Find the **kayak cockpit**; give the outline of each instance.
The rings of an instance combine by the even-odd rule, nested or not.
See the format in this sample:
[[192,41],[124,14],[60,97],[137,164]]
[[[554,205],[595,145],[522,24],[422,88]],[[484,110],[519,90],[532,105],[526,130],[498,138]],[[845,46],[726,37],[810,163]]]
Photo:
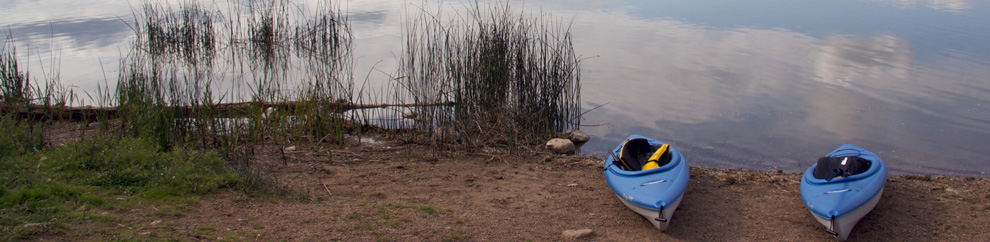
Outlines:
[[632,138],[625,141],[619,148],[619,156],[615,164],[621,169],[627,171],[642,171],[660,168],[670,164],[672,159],[670,149],[668,144],[655,145],[650,143],[649,140],[642,138]]

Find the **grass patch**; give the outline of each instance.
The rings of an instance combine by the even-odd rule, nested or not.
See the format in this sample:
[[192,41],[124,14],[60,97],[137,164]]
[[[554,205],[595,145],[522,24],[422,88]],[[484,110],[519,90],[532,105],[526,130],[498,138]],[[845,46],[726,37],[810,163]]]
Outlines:
[[443,238],[442,241],[447,242],[460,241],[469,240],[473,237],[472,236],[458,229],[454,229]]
[[384,225],[390,228],[394,228],[398,227],[399,221],[393,220],[387,220]]
[[366,216],[366,214],[360,213],[356,211],[353,211],[353,212],[345,216],[346,219],[355,220],[361,219],[361,218]]
[[[95,211],[134,206],[139,203],[148,204],[195,202],[196,196],[238,186],[238,175],[225,167],[225,163],[217,153],[179,148],[166,152],[159,151],[152,142],[136,138],[115,139],[99,138],[83,142],[73,143],[61,148],[4,157],[0,160],[6,168],[0,171],[0,225],[4,230],[0,239],[31,238],[36,235],[55,232],[67,225],[87,222],[98,216]],[[12,128],[9,122],[3,122],[1,129],[15,132],[20,129]],[[174,215],[174,209],[161,209],[163,215]],[[121,199],[106,199],[113,196]]]
[[208,234],[215,232],[217,230],[216,227],[212,226],[200,226],[195,228],[195,229],[197,232],[197,233],[205,235]]
[[913,175],[904,175],[904,178],[908,180],[929,181],[933,181],[933,179],[931,175],[915,175],[911,174]]
[[435,215],[436,213],[436,211],[434,207],[430,206],[426,205],[428,206],[421,206],[416,209],[431,215]]

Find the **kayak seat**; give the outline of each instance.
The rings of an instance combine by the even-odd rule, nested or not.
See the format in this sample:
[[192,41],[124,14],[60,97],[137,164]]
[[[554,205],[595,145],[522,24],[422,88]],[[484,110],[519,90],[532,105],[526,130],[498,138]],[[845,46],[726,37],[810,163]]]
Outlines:
[[872,163],[871,161],[855,156],[846,156],[842,157],[823,157],[819,158],[818,162],[813,174],[816,179],[824,179],[829,181],[833,178],[840,177],[845,177],[865,172],[871,167]]
[[670,162],[671,158],[667,145],[657,146],[651,145],[648,140],[640,138],[628,139],[623,145],[620,152],[618,165],[624,170],[635,171],[643,170],[644,165],[647,165],[651,160],[655,163],[650,165],[649,167],[653,168],[662,166]]

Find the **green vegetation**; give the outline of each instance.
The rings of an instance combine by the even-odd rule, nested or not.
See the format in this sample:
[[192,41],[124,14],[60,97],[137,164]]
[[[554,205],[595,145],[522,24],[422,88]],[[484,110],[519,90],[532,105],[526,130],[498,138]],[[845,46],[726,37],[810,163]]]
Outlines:
[[458,229],[454,229],[443,238],[442,241],[447,242],[458,241],[469,240],[473,237],[472,236]]
[[208,234],[212,233],[217,230],[216,227],[212,226],[200,226],[195,228],[195,230],[200,234]]
[[[114,139],[98,138],[55,149],[48,149],[37,152],[8,152],[0,161],[6,169],[0,170],[0,212],[0,224],[3,228],[4,239],[27,238],[35,234],[56,231],[68,223],[82,222],[100,216],[97,211],[126,206],[133,199],[153,204],[188,200],[197,196],[223,189],[239,187],[239,176],[225,167],[225,162],[217,153],[179,148],[166,152],[158,151],[154,144],[144,139],[134,138]],[[14,135],[2,136],[0,143],[17,143],[12,140],[28,131],[17,127],[10,118],[4,117],[0,129]],[[111,197],[128,199],[107,199]]]
[[432,206],[428,206],[428,205],[426,206],[421,206],[416,209],[423,212],[424,212],[431,215],[435,215],[436,211],[435,210]]
[[904,178],[908,180],[928,181],[933,181],[933,179],[931,175],[921,175],[909,174],[907,175],[903,175]]

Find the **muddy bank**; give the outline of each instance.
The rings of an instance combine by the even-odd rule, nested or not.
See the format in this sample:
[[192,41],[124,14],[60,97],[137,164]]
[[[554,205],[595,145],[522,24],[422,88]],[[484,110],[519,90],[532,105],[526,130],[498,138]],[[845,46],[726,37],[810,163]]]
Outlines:
[[[335,149],[331,160],[325,152],[309,151],[304,147],[288,153],[285,161],[278,155],[263,156],[257,161],[282,185],[296,190],[302,199],[248,197],[232,192],[202,198],[199,203],[115,212],[124,219],[119,226],[100,228],[84,228],[74,228],[56,239],[86,239],[98,234],[110,234],[126,238],[173,238],[199,240],[322,241],[560,241],[564,230],[592,228],[593,234],[579,240],[594,241],[738,241],[763,240],[796,241],[833,241],[804,207],[799,194],[800,174],[691,167],[691,183],[666,233],[658,232],[646,220],[624,207],[607,186],[598,160],[590,157],[554,155],[542,152],[489,150],[474,153],[440,154],[427,147],[412,145],[367,145]],[[876,209],[862,220],[850,236],[850,241],[964,241],[985,240],[990,234],[990,182],[987,178],[911,176],[902,175],[889,177],[883,197]]]

